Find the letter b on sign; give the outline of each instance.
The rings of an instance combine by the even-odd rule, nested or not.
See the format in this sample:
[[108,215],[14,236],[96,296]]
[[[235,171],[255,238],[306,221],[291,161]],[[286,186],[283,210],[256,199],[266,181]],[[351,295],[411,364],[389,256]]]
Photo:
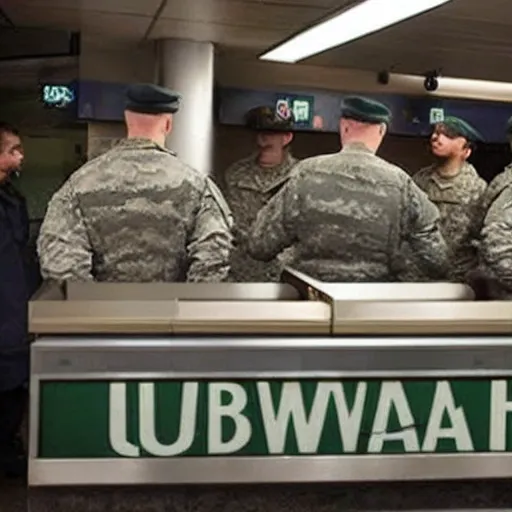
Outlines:
[[[208,403],[209,407],[208,422],[208,452],[211,454],[225,454],[234,453],[246,446],[251,437],[252,430],[249,420],[242,413],[247,404],[247,396],[244,388],[240,385],[232,383],[209,383],[209,398]],[[231,439],[224,441],[222,428],[223,418],[230,418],[234,423],[234,432]],[[223,393],[228,393],[232,397],[229,403],[225,405],[222,404],[222,397]]]

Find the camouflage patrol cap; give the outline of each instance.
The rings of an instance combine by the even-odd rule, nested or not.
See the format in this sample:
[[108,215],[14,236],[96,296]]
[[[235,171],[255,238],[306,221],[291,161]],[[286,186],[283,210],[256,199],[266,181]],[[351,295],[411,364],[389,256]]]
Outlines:
[[392,116],[390,109],[384,104],[368,98],[362,97],[352,96],[344,99],[341,109],[341,117],[369,124],[380,124],[382,123],[389,124]]
[[129,86],[126,93],[127,99],[125,108],[130,111],[145,114],[159,114],[168,113],[175,114],[179,109],[181,95],[169,89],[152,84],[146,84],[142,83]]
[[441,122],[436,125],[439,126],[443,126],[449,130],[454,136],[463,137],[469,142],[475,143],[483,141],[481,134],[468,123],[462,119],[457,117],[452,116],[448,116]]
[[291,111],[286,119],[280,115],[273,108],[265,106],[259,106],[248,111],[245,117],[245,121],[248,128],[258,131],[293,131],[294,120]]

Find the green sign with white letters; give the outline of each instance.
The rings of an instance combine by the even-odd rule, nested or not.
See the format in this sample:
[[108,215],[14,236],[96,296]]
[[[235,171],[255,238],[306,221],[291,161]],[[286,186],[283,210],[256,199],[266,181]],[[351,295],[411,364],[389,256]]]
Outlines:
[[503,452],[512,450],[512,393],[510,382],[506,380],[390,380],[214,381],[101,382],[97,381],[62,382],[42,382],[40,392],[39,442],[38,457],[55,459],[223,456],[294,456],[439,453]]

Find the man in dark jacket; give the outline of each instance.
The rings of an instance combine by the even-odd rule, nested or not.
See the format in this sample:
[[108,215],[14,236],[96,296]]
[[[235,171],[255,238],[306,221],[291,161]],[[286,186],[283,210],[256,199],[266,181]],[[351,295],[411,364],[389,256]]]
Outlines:
[[0,476],[16,477],[25,474],[26,462],[19,438],[19,431],[25,411],[28,375],[29,352],[27,330],[27,304],[30,292],[26,267],[26,252],[29,229],[27,210],[24,199],[14,188],[11,182],[11,176],[20,170],[23,159],[23,150],[19,134],[16,129],[5,123],[0,123]]

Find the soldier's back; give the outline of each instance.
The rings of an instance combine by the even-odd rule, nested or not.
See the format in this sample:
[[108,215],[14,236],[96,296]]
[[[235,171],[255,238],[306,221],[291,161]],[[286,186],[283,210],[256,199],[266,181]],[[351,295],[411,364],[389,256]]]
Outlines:
[[206,178],[179,160],[171,153],[148,141],[126,140],[103,155],[91,161],[71,176],[69,184],[85,224],[93,254],[94,278],[100,281],[127,281],[140,282],[163,281],[185,281],[188,264],[186,247],[206,185]]
[[401,238],[401,217],[404,205],[405,189],[409,178],[405,172],[368,151],[360,148],[352,149],[350,147],[337,154],[317,157],[302,162],[299,167],[299,190],[301,205],[297,251],[297,265],[305,272],[325,281],[388,281],[393,279],[390,263],[398,252]]
[[485,217],[489,209],[492,205],[505,190],[512,186],[512,164],[504,168],[504,171],[495,176],[488,186],[484,193],[483,193],[478,206],[475,223],[476,224],[475,229],[479,232],[482,227]]
[[479,211],[475,221],[475,230],[478,241],[480,260],[480,271],[482,271],[488,286],[487,292],[489,297],[496,300],[512,300],[512,252],[511,248],[512,230],[512,165],[510,165],[492,181],[482,198]]

